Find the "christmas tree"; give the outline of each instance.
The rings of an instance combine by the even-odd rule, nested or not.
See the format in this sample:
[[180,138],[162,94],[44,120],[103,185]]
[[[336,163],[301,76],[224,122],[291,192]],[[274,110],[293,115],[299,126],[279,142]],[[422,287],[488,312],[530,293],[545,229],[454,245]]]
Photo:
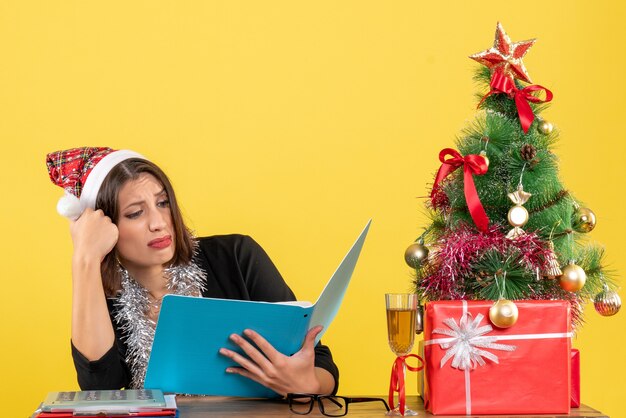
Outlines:
[[570,301],[573,322],[581,324],[583,305],[592,298],[599,313],[607,316],[616,313],[621,305],[613,280],[603,261],[604,248],[589,242],[586,236],[596,225],[595,215],[564,186],[558,176],[558,160],[552,149],[559,136],[558,130],[540,116],[553,96],[547,88],[532,84],[522,59],[534,43],[535,39],[513,43],[498,22],[494,47],[469,57],[480,63],[475,78],[482,90],[477,96],[479,110],[475,119],[457,139],[457,150],[448,148],[441,151],[439,158],[442,164],[435,178],[427,208],[432,222],[407,250],[405,256],[407,263],[416,270],[415,280],[416,292],[423,301],[466,299],[484,299],[496,301],[495,325],[505,327],[511,325],[512,310],[516,311],[513,300],[563,299]]

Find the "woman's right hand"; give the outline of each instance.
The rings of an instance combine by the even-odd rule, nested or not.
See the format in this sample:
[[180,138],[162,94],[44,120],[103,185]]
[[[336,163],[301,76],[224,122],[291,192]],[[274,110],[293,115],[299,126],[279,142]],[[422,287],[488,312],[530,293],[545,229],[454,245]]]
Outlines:
[[116,225],[100,210],[86,209],[78,219],[70,223],[70,231],[74,247],[72,263],[73,290],[72,315],[72,341],[76,349],[90,361],[98,360],[113,346],[115,337],[105,297],[101,273],[101,263],[105,256],[113,249],[117,242],[119,233]]
[[101,262],[104,258],[115,246],[118,240],[119,232],[117,227],[108,216],[104,215],[103,210],[95,210],[87,208],[78,219],[70,222],[70,231],[74,247],[74,256],[83,257]]

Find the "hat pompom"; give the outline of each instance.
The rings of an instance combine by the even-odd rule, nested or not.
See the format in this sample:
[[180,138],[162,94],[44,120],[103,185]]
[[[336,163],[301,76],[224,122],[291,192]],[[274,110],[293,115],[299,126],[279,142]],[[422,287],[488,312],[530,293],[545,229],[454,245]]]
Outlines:
[[71,220],[75,220],[79,218],[83,211],[80,201],[76,196],[66,191],[64,196],[60,198],[57,204],[57,210],[59,214]]

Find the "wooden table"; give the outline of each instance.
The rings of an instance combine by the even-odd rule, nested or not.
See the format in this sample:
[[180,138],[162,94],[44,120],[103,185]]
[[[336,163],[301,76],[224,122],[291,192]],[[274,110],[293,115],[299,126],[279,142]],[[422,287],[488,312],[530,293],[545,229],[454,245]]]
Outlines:
[[[302,415],[292,414],[289,410],[288,404],[284,401],[260,400],[240,398],[208,397],[184,397],[178,396],[177,401],[180,411],[180,418],[233,417],[302,417]],[[350,404],[347,417],[356,418],[383,418],[385,410],[381,402]],[[585,405],[581,405],[581,408],[572,409],[570,415],[542,415],[538,416],[522,415],[513,416],[517,418],[527,417],[540,418],[556,418],[573,417],[608,418],[608,416]],[[432,417],[445,418],[451,416],[433,415],[425,411],[420,397],[410,395],[407,399],[408,406],[419,413],[418,417]],[[316,406],[307,417],[314,418],[324,417]],[[507,418],[512,416],[505,415],[491,415],[487,418]]]

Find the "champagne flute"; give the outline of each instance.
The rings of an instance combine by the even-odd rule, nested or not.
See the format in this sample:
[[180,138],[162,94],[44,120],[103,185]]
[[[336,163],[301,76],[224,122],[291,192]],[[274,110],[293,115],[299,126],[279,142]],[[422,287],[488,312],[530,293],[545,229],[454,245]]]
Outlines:
[[[405,356],[409,354],[413,348],[415,336],[416,315],[418,300],[417,294],[385,294],[386,304],[387,323],[388,335],[388,340],[391,350],[399,357]],[[417,415],[417,412],[405,407],[404,416],[412,416]],[[387,415],[402,415],[398,406],[396,408],[388,412]],[[406,365],[403,361],[403,368],[402,372],[405,378],[402,380],[406,381]]]

